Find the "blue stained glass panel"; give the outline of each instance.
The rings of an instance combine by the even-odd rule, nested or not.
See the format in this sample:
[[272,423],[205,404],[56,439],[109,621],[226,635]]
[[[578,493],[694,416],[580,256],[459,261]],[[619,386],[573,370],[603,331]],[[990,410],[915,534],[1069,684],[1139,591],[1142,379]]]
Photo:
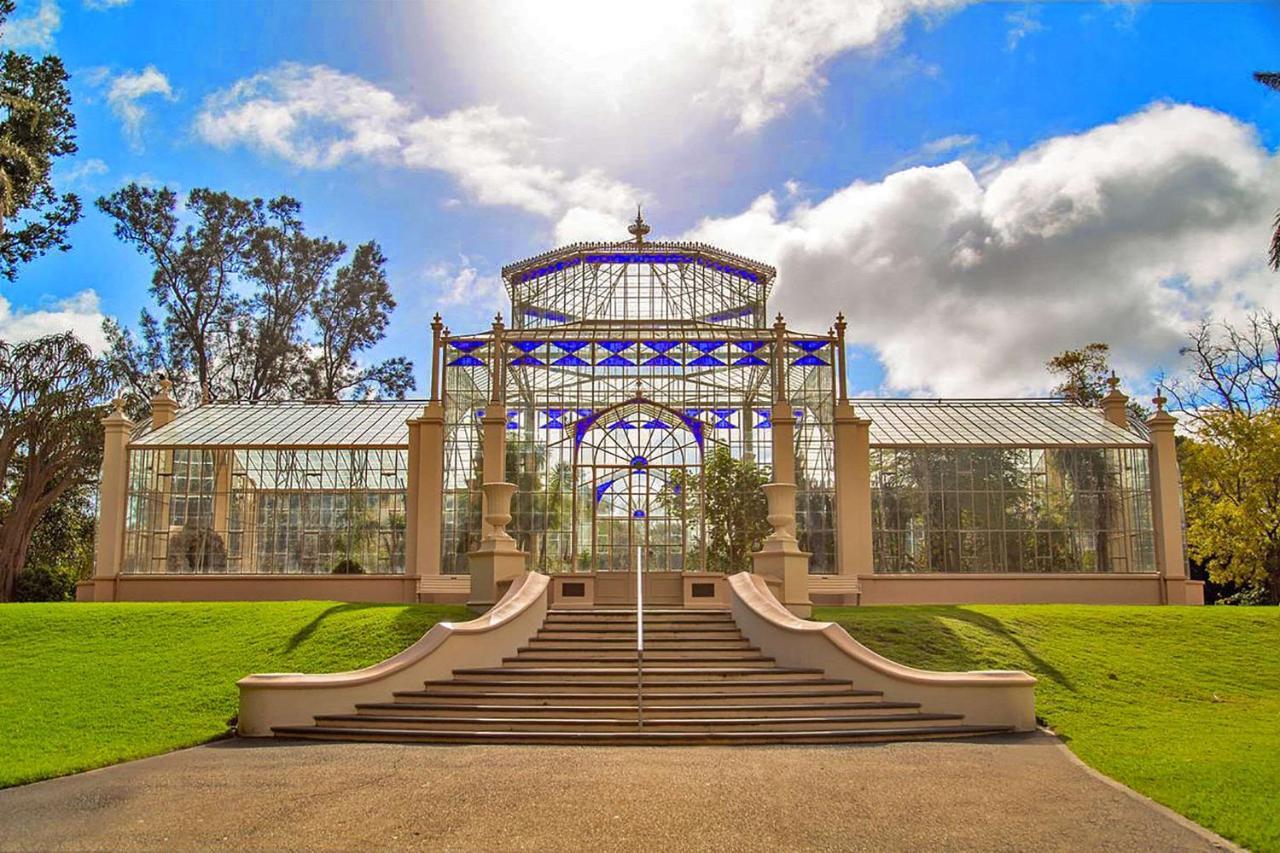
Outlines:
[[725,345],[725,341],[689,341],[690,345],[701,352],[705,353],[709,353]]
[[658,418],[654,418],[643,424],[641,428],[648,429],[671,429],[671,426]]
[[483,340],[458,340],[449,342],[449,346],[460,352],[467,353],[471,352],[484,346],[487,342]]
[[515,348],[523,352],[528,353],[543,345],[543,342],[537,341],[514,341],[510,344]]
[[763,348],[767,343],[767,341],[759,340],[753,340],[749,341],[739,341],[735,342],[735,346],[747,353],[753,353]]
[[703,355],[689,362],[689,366],[701,367],[724,366],[724,362],[714,356],[708,355]]
[[801,340],[797,341],[791,341],[791,345],[806,352],[812,353],[827,346],[828,342],[821,340]]
[[605,494],[616,480],[613,481],[609,481],[596,487],[595,492],[595,499],[598,504]]
[[766,409],[761,410],[755,410],[755,414],[761,419],[755,424],[755,429],[772,429],[771,411]]
[[646,466],[648,462],[647,458],[642,455],[638,455],[632,458],[631,463],[632,466],[638,468]]
[[823,366],[828,365],[828,362],[815,355],[809,354],[795,360],[794,364],[798,366]]
[[536,357],[526,355],[512,360],[510,363],[511,366],[544,366],[544,362]]
[[449,361],[449,366],[470,367],[484,366],[484,362],[480,359],[471,355],[464,355]]
[[617,354],[633,346],[635,342],[623,341],[601,341],[600,346],[608,351]]
[[676,367],[680,366],[680,362],[666,355],[656,355],[644,361],[642,366],[655,367]]
[[633,367],[636,365],[629,359],[619,355],[612,355],[602,361],[598,362],[598,366],[613,367]]
[[733,363],[734,366],[768,366],[768,362],[755,355],[748,355],[736,359]]
[[621,429],[625,430],[636,429],[635,425],[631,422],[624,419],[616,421],[608,426],[609,430]]
[[556,359],[551,364],[558,366],[586,367],[590,366],[588,362],[575,355],[569,354]]
[[568,353],[572,353],[581,349],[587,345],[588,341],[554,341],[552,345]]
[[679,341],[643,341],[644,346],[658,353],[664,353],[669,351],[679,345]]
[[644,518],[646,514],[644,510],[634,510],[633,515],[634,518]]

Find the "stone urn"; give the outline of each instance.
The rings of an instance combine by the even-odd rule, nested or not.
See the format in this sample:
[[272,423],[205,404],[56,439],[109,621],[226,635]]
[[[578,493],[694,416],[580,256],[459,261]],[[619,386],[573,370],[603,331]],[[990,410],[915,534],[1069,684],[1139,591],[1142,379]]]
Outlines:
[[772,538],[790,538],[789,528],[794,522],[796,485],[789,483],[770,483],[762,486],[768,503],[768,510],[767,521],[773,529]]
[[511,501],[517,488],[515,484],[504,482],[487,482],[482,485],[485,498],[485,511],[484,520],[490,527],[490,538],[509,541],[512,537],[505,531],[512,518],[511,511]]

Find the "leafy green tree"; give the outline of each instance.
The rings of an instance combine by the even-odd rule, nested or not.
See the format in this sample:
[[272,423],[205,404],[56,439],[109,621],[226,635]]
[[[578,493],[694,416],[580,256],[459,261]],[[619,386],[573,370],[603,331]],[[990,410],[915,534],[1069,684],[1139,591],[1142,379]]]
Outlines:
[[0,494],[0,600],[11,600],[17,578],[26,563],[34,532],[46,512],[69,493],[82,489],[95,480],[101,463],[103,403],[114,381],[106,367],[85,345],[68,332],[13,345],[0,341],[0,473],[5,487]]
[[751,557],[771,531],[767,518],[767,502],[762,488],[769,480],[767,473],[750,458],[735,458],[727,447],[717,444],[705,458],[701,478],[694,472],[676,471],[659,495],[669,513],[691,523],[705,499],[705,532],[708,570],[734,572],[750,570]]
[[1223,411],[1204,415],[1199,425],[1195,439],[1181,442],[1180,452],[1187,521],[1187,540],[1190,556],[1205,565],[1214,583],[1229,583],[1261,590],[1269,603],[1280,603],[1280,412],[1272,409],[1251,416]]
[[[54,159],[76,152],[75,123],[65,69],[59,57],[50,55],[38,59],[6,49],[0,56],[0,225],[0,275],[13,282],[20,266],[52,250],[68,250],[67,230],[81,217],[81,204],[76,194],[57,194],[50,177]],[[15,7],[14,0],[0,0],[0,33]]]

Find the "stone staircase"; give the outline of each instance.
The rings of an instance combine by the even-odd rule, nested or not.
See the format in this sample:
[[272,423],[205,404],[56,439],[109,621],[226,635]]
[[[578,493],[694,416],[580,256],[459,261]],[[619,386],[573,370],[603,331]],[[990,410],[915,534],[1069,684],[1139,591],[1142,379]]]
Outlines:
[[845,743],[976,736],[1008,732],[1010,727],[965,725],[961,714],[922,713],[919,703],[885,701],[881,692],[861,689],[848,680],[828,678],[820,669],[782,667],[749,643],[727,610],[646,610],[644,664],[637,673],[636,614],[630,610],[552,610],[529,643],[496,667],[454,669],[452,679],[426,682],[421,690],[397,691],[385,701],[357,704],[353,713],[316,715],[314,725],[273,727],[277,737],[314,739],[440,743],[665,744]]

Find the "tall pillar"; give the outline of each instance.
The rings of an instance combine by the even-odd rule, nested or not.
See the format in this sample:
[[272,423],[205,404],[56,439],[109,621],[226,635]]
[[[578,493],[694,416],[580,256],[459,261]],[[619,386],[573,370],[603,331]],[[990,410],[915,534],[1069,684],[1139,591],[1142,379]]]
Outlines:
[[834,414],[835,488],[835,512],[838,574],[852,578],[873,572],[872,528],[869,432],[871,421],[858,416],[847,399],[836,402]]
[[1101,400],[1101,406],[1105,419],[1111,423],[1125,430],[1129,429],[1127,405],[1130,399],[1119,390],[1119,380],[1113,371],[1111,375],[1107,380],[1107,384],[1110,390]]
[[409,437],[406,508],[405,575],[413,578],[439,574],[443,517],[443,465],[444,411],[440,401],[432,400],[425,406],[421,415],[408,421]]
[[1186,584],[1180,473],[1177,459],[1174,430],[1177,420],[1163,408],[1167,400],[1158,392],[1153,401],[1158,409],[1147,422],[1150,433],[1152,507],[1156,544],[1156,559],[1162,585],[1162,596],[1168,604],[1188,604]]
[[123,411],[123,400],[118,397],[114,400],[112,411],[102,419],[104,431],[104,449],[99,499],[97,538],[95,548],[94,599],[100,601],[115,600],[116,585],[123,563],[128,480],[128,446],[134,424]]
[[772,482],[764,487],[769,506],[768,519],[774,531],[762,544],[761,550],[753,555],[753,571],[763,576],[787,608],[797,615],[807,618],[811,609],[808,588],[809,554],[800,550],[795,536],[796,526],[795,510],[796,474],[794,434],[796,419],[789,400],[786,385],[786,325],[780,313],[774,325],[773,396],[771,415]]
[[[505,379],[503,341],[504,328],[500,314],[495,317],[492,333],[491,376],[490,382],[491,386],[490,398],[481,421],[482,429],[482,484],[506,482],[505,451],[507,418],[504,383]],[[482,518],[488,518],[487,489],[482,500]],[[482,526],[482,537],[490,533],[487,520]]]

